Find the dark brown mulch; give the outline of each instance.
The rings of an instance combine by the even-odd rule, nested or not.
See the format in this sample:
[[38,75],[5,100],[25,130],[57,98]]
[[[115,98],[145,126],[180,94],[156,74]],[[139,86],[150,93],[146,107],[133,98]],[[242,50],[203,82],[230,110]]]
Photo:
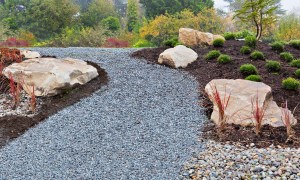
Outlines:
[[36,125],[50,116],[54,114],[60,110],[77,102],[81,99],[87,97],[100,88],[104,85],[108,83],[108,78],[107,74],[104,69],[100,68],[97,64],[92,62],[87,63],[93,66],[98,69],[99,76],[91,81],[84,85],[79,85],[71,89],[60,95],[44,98],[43,99],[42,111],[32,117],[18,116],[10,116],[0,117],[0,147],[4,146],[8,142],[20,136],[30,128]]
[[[252,60],[249,55],[244,55],[240,53],[240,49],[245,43],[241,41],[230,40],[225,43],[224,47],[216,48],[211,46],[209,47],[201,47],[193,48],[199,55],[198,61],[191,64],[186,68],[181,70],[187,71],[195,77],[199,81],[200,91],[204,92],[204,86],[213,79],[218,79],[222,78],[231,79],[241,79],[246,78],[239,72],[239,68],[242,64],[251,63],[256,66],[263,80],[262,82],[272,87],[274,100],[280,105],[287,100],[289,109],[294,109],[300,101],[300,91],[289,91],[283,89],[281,83],[284,78],[291,77],[296,78],[294,74],[297,68],[292,67],[286,62],[280,59],[279,53],[274,52],[269,45],[264,43],[258,43],[257,50],[262,51],[265,55],[267,60],[280,60],[282,67],[280,73],[269,73],[265,67],[265,61],[261,60]],[[285,128],[275,128],[267,126],[263,127],[263,132],[260,136],[256,136],[251,127],[245,128],[233,125],[228,125],[225,131],[220,136],[214,126],[214,125],[208,122],[202,129],[204,138],[212,139],[223,142],[229,141],[234,142],[240,142],[243,144],[255,143],[257,147],[265,147],[274,144],[282,146],[296,147],[300,147],[299,140],[294,140],[294,142],[285,143],[287,137]],[[156,64],[160,53],[167,49],[166,47],[162,47],[158,48],[152,48],[144,49],[134,52],[131,56],[138,58],[144,58],[150,63]],[[216,60],[206,61],[204,58],[205,54],[214,49],[220,50],[222,54],[227,54],[231,56],[233,60],[231,63],[224,65],[218,64]],[[212,111],[212,105],[205,94],[206,93],[202,93],[203,102],[200,102],[202,106],[206,107],[206,112],[209,118]],[[292,53],[295,58],[300,58],[300,50],[295,49],[288,45],[285,46],[285,51]],[[294,126],[295,132],[295,137],[300,137],[300,123]],[[300,117],[300,104],[293,114],[299,119]]]

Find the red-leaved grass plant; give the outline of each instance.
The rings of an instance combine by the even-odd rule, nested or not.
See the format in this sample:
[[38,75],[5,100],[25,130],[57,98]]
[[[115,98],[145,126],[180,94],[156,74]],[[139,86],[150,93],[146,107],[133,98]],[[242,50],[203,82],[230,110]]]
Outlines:
[[10,93],[13,99],[13,103],[12,108],[14,109],[19,105],[20,99],[20,94],[21,88],[19,83],[15,83],[12,73],[9,73],[9,81]]
[[292,128],[292,124],[291,119],[292,121],[292,116],[290,115],[294,114],[294,113],[296,109],[299,104],[294,108],[293,112],[290,112],[288,108],[288,104],[286,99],[286,102],[281,105],[281,109],[282,117],[281,116],[282,121],[286,128],[288,138],[287,141],[293,136],[294,132]]
[[217,105],[217,107],[219,114],[219,121],[217,125],[218,125],[220,131],[223,131],[226,125],[226,123],[228,119],[228,117],[226,117],[225,112],[228,106],[228,104],[230,100],[231,95],[230,92],[227,96],[226,87],[225,85],[225,93],[223,99],[220,94],[220,93],[215,84],[210,83],[210,86],[212,90],[211,100],[212,98],[213,103]]
[[262,129],[263,122],[265,115],[265,114],[267,107],[265,107],[265,105],[260,106],[258,95],[258,91],[255,97],[251,99],[252,110],[251,115],[252,115],[252,119],[254,122],[255,128],[255,132],[257,136],[261,131],[261,127]]
[[32,86],[32,91],[30,93],[30,107],[32,112],[35,112],[36,108],[36,99],[35,92],[35,88],[36,87]]

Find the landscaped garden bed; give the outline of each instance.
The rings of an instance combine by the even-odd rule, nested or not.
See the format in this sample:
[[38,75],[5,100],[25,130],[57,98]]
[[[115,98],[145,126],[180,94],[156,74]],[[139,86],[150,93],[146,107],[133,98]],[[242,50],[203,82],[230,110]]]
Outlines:
[[[293,111],[295,107],[294,116],[300,118],[300,107],[297,108],[300,98],[299,89],[295,90],[287,90],[283,88],[282,81],[287,78],[291,77],[296,79],[299,78],[295,74],[297,67],[292,67],[290,60],[283,60],[282,54],[280,55],[281,49],[274,45],[272,47],[268,44],[259,42],[256,47],[255,50],[262,52],[264,57],[261,58],[259,53],[250,54],[243,52],[246,50],[241,51],[242,46],[246,46],[244,41],[229,40],[225,42],[223,47],[216,47],[212,46],[192,48],[198,53],[198,60],[189,65],[183,70],[187,71],[197,79],[199,83],[201,94],[201,100],[200,105],[206,107],[207,115],[210,118],[213,106],[208,97],[204,94],[204,86],[214,79],[244,79],[248,76],[242,74],[240,71],[240,67],[245,64],[251,64],[255,66],[257,70],[262,82],[268,85],[272,88],[272,92],[274,99],[280,107],[284,103],[287,101],[289,109]],[[276,128],[269,126],[263,126],[261,135],[255,135],[252,127],[243,127],[235,125],[227,125],[222,134],[218,133],[216,126],[211,122],[206,122],[206,123],[202,130],[204,138],[217,140],[223,142],[238,142],[247,145],[254,143],[258,147],[266,147],[272,144],[276,145],[294,147],[300,147],[299,137],[300,133],[300,126],[298,122],[293,128],[295,132],[293,138],[286,141],[288,138],[285,127]],[[143,49],[132,54],[133,57],[142,58],[146,59],[150,63],[157,63],[158,57],[168,47],[161,47],[159,48],[155,48]],[[231,56],[231,61],[225,64],[218,62],[217,58],[207,59],[207,53],[212,50],[218,50],[221,54],[225,54]],[[292,54],[296,60],[300,58],[300,51],[289,45],[285,45],[284,51]],[[280,69],[271,69],[266,66],[267,62],[266,60],[272,60],[280,62]],[[254,48],[250,50],[254,53]],[[267,64],[273,63],[272,61]],[[274,65],[269,66],[274,67]]]

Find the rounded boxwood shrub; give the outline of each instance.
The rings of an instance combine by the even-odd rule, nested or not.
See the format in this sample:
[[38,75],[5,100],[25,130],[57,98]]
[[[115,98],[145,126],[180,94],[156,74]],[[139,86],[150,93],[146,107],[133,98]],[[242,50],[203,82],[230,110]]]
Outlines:
[[266,64],[267,65],[265,65],[268,70],[268,71],[273,72],[279,72],[281,68],[281,66],[280,62],[271,60],[268,60]]
[[291,40],[289,43],[292,47],[296,49],[300,49],[300,40]]
[[218,38],[213,41],[213,46],[216,47],[222,47],[224,45],[225,41],[225,40],[221,38]]
[[210,60],[218,58],[221,54],[220,51],[216,50],[213,50],[209,52],[205,55],[205,59],[207,60]]
[[277,42],[272,43],[271,46],[272,50],[276,51],[277,52],[283,52],[284,50],[284,44],[281,42],[275,41]]
[[298,60],[294,60],[289,64],[294,67],[300,68],[300,59],[296,59]]
[[294,58],[292,54],[288,52],[284,52],[280,53],[280,58],[288,62],[291,62]]
[[297,78],[300,78],[300,69],[299,69],[294,72],[296,73],[294,73]]
[[252,36],[247,36],[245,39],[245,44],[250,47],[255,48],[256,47],[256,43],[257,43],[256,37]]
[[298,90],[299,86],[300,86],[300,82],[296,79],[290,77],[288,78],[283,80],[282,83],[283,88],[289,90]]
[[257,69],[254,65],[250,64],[242,64],[244,65],[240,66],[240,72],[244,75],[254,75],[258,74],[258,70]]
[[218,60],[218,63],[223,64],[230,63],[231,61],[231,57],[229,55],[225,55],[223,54],[219,56],[217,60]]
[[251,48],[248,46],[242,46],[240,50],[241,53],[247,55],[245,54],[250,54],[251,52]]
[[231,32],[225,32],[224,34],[224,38],[227,40],[234,40],[235,38],[235,34]]
[[261,76],[257,75],[250,75],[248,76],[244,79],[257,82],[261,82],[262,80]]
[[259,51],[255,51],[251,53],[250,57],[255,60],[264,60],[265,58],[263,53]]

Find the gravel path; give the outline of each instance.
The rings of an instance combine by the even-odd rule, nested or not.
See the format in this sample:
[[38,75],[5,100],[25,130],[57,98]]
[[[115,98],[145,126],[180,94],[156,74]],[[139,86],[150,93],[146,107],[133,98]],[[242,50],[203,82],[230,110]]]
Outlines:
[[108,73],[110,81],[108,86],[102,88],[91,96],[70,107],[64,109],[29,131],[0,150],[0,179],[88,179],[92,178],[107,179],[180,179],[179,172],[185,162],[191,157],[194,152],[199,152],[201,145],[197,136],[199,128],[205,118],[198,104],[197,82],[184,73],[157,65],[149,65],[144,62],[135,60],[129,57],[129,53],[133,51],[132,49],[105,49],[83,48],[51,48],[45,49],[38,49],[43,55],[55,55],[59,57],[70,57],[93,61],[99,63]]

